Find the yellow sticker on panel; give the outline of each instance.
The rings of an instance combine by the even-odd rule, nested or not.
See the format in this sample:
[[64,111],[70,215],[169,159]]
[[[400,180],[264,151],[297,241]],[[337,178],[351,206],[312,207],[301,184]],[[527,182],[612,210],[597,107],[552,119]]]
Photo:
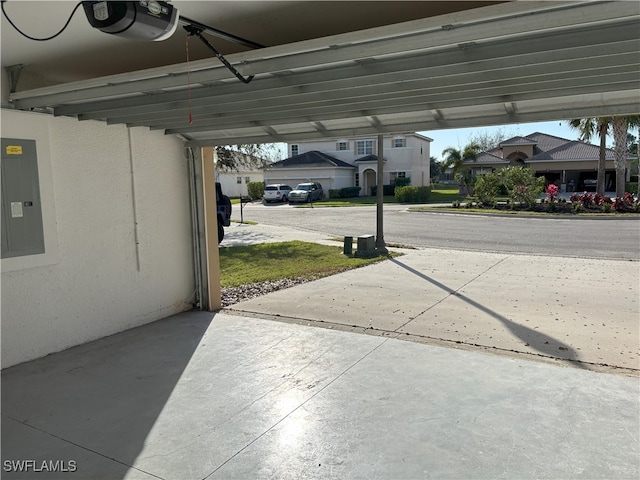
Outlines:
[[6,146],[6,154],[9,155],[22,155],[23,151],[22,150],[22,146],[14,146],[8,145],[10,146]]

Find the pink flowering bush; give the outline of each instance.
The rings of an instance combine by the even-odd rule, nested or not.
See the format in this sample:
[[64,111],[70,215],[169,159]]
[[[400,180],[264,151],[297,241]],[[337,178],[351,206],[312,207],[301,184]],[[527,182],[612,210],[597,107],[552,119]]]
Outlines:
[[557,199],[559,194],[559,189],[557,185],[553,184],[549,184],[546,188],[545,192],[550,203],[554,203]]
[[623,201],[626,206],[633,206],[635,202],[634,197],[631,193],[627,192],[625,192],[623,197]]
[[632,194],[625,192],[624,196],[613,199],[598,193],[592,194],[585,192],[582,194],[572,194],[570,197],[575,213],[587,209],[598,209],[607,213],[613,210],[620,213],[629,212],[640,212],[640,203],[636,201]]

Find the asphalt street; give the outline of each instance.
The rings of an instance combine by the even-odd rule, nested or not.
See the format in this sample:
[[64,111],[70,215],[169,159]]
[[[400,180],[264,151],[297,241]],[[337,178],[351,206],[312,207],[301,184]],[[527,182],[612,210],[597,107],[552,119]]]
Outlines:
[[[621,218],[579,216],[568,218],[557,217],[476,215],[463,213],[425,212],[410,211],[406,205],[389,204],[384,206],[384,235],[387,242],[414,246],[500,253],[517,253],[571,257],[618,259],[640,261],[640,218],[636,216]],[[244,206],[243,213],[244,220],[279,226],[293,227],[338,237],[349,235],[356,236],[376,233],[376,206],[321,208],[302,208],[281,204],[264,205],[258,201]],[[240,219],[240,206],[234,205],[233,219]]]

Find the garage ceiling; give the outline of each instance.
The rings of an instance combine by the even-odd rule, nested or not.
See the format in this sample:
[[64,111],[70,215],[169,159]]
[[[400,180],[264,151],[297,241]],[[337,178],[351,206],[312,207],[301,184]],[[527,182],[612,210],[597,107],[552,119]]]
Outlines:
[[226,57],[243,76],[255,76],[248,85],[239,81],[218,59],[210,58],[12,93],[10,100],[18,109],[45,109],[55,114],[136,126],[144,126],[183,136],[193,146],[256,143],[289,142],[317,139],[565,119],[592,116],[640,114],[640,5],[635,2],[593,2],[510,2],[368,29],[231,54]]

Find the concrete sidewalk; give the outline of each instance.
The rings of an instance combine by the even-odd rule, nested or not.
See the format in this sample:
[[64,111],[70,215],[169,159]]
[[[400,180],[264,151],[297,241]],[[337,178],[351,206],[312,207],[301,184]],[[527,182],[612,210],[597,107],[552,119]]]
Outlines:
[[[640,475],[640,386],[638,378],[638,263],[631,262],[508,255],[430,249],[410,251],[398,258],[247,301],[219,313],[188,312],[2,371],[2,478],[195,479],[317,478],[322,479],[512,478],[523,479],[637,479]],[[293,239],[328,242],[322,235],[262,226],[231,227],[226,243]]]
[[263,224],[250,225],[250,224],[233,222],[230,226],[225,228],[225,238],[219,247],[224,248],[262,243],[270,243],[296,240],[335,245],[340,245],[336,241],[332,241],[329,235],[309,230],[299,228],[295,229]]

